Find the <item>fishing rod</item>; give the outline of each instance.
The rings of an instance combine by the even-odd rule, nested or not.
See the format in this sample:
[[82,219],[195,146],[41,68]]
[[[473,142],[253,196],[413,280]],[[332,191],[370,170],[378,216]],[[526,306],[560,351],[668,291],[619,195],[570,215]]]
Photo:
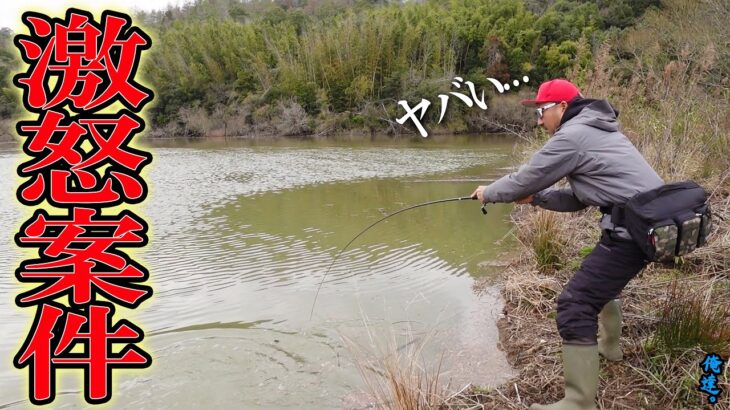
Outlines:
[[[311,321],[319,292],[329,272],[339,257],[353,242],[367,231],[381,222],[391,217],[406,211],[434,204],[458,201],[467,200],[477,200],[477,196],[469,196],[465,197],[459,197],[437,200],[418,204],[401,209],[386,216],[371,224],[360,232],[345,245],[336,255],[329,266],[318,286],[310,313],[310,319]],[[482,213],[485,215],[487,214],[486,204],[483,204],[481,208]]]

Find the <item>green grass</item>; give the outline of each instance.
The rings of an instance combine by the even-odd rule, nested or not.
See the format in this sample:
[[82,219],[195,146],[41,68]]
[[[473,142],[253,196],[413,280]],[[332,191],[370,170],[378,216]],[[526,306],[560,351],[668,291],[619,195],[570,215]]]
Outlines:
[[730,353],[730,307],[726,304],[712,304],[712,295],[701,292],[688,291],[685,287],[678,287],[676,280],[670,288],[669,294],[664,304],[661,316],[654,334],[649,344],[656,352],[675,356],[688,349],[699,348],[706,352],[712,352],[724,354]]

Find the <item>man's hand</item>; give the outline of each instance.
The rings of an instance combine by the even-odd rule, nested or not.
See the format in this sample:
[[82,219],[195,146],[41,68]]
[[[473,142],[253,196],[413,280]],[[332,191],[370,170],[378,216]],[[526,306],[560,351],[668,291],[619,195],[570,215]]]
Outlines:
[[486,203],[486,200],[483,195],[483,192],[486,187],[487,186],[478,186],[476,190],[472,193],[471,197],[474,198],[478,199],[481,203]]
[[[487,186],[478,186],[474,192],[472,193],[471,197],[478,199],[481,203],[485,203],[489,200],[484,197],[484,190]],[[534,196],[530,194],[529,196],[516,200],[515,203],[520,204],[531,204],[533,200]]]

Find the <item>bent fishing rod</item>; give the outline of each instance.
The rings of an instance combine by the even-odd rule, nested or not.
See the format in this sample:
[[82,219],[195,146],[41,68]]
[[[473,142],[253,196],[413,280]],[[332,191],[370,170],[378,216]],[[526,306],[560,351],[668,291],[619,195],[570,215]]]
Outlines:
[[[339,257],[353,242],[366,232],[381,222],[403,212],[414,209],[430,205],[449,202],[468,200],[477,200],[477,196],[469,196],[465,197],[459,197],[437,200],[418,204],[401,209],[386,216],[371,224],[360,232],[353,238],[336,254],[324,275],[318,286],[310,313],[310,319],[311,321],[319,292],[329,272]],[[486,204],[483,204],[481,208],[482,214],[487,215]]]

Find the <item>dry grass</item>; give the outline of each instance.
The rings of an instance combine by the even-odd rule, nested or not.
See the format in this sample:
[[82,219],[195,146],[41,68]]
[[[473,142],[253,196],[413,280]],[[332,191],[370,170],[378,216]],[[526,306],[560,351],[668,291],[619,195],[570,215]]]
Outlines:
[[[350,337],[343,334],[341,338],[349,353],[365,384],[366,404],[358,399],[357,408],[406,410],[429,409],[484,409],[483,404],[479,403],[476,398],[464,393],[472,386],[468,385],[458,390],[452,389],[450,381],[446,380],[442,368],[443,357],[435,357],[424,354],[430,342],[436,334],[436,330],[431,330],[424,333],[416,333],[411,328],[397,329],[392,325],[381,327],[374,326],[365,319],[364,324],[367,337]],[[362,344],[362,339],[368,343]]]
[[554,212],[542,210],[538,210],[528,215],[525,220],[517,223],[517,238],[525,247],[531,250],[537,269],[541,272],[554,272],[560,269],[564,266],[567,241],[564,229],[564,216],[558,214]]
[[383,335],[375,331],[371,325],[365,323],[369,344],[365,347],[354,339],[343,335],[342,339],[365,383],[370,402],[368,408],[407,410],[411,409],[438,408],[443,405],[448,397],[448,385],[441,380],[441,360],[434,367],[429,368],[428,362],[422,356],[423,350],[433,335],[433,331],[419,338],[410,330],[400,333],[391,327]]

